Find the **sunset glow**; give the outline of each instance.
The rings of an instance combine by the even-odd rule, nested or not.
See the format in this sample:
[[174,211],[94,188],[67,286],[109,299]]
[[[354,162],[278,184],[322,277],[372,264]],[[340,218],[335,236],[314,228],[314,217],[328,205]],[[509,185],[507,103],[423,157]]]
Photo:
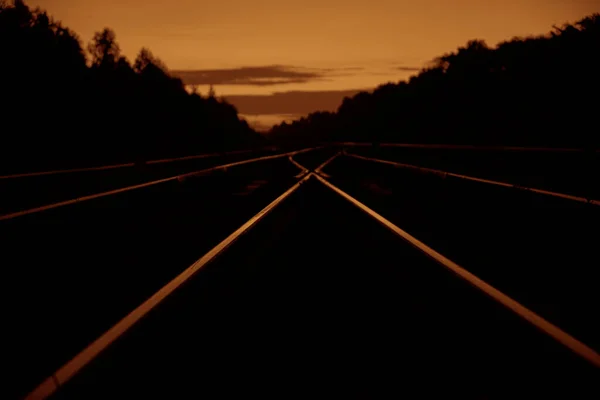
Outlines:
[[[105,27],[113,28],[124,53],[131,61],[142,47],[147,47],[165,62],[174,74],[183,76],[186,83],[196,82],[199,93],[207,94],[210,82],[218,95],[227,98],[251,121],[264,127],[320,109],[334,110],[348,91],[371,89],[382,83],[406,79],[436,56],[452,51],[470,39],[485,39],[490,46],[512,37],[545,34],[554,26],[573,21],[600,9],[600,0],[524,0],[520,1],[484,0],[376,0],[368,2],[353,0],[306,0],[301,3],[293,3],[276,0],[224,0],[210,3],[187,0],[173,2],[158,0],[150,2],[138,0],[39,0],[28,2],[33,6],[40,6],[79,34],[82,41],[87,43],[95,32]],[[283,110],[273,107],[273,93],[286,93],[294,106]],[[326,103],[302,92],[332,92]]]

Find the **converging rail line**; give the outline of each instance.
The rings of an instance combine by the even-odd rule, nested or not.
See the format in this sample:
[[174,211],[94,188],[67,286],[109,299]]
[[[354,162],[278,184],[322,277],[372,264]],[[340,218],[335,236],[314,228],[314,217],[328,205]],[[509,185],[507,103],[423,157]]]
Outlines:
[[50,204],[25,210],[11,213],[0,216],[0,221],[7,220],[23,216],[45,211],[86,201],[117,194],[148,187],[168,182],[170,182],[211,173],[217,171],[257,162],[278,159],[304,153],[318,149],[319,148],[309,148],[291,152],[274,155],[260,157],[231,163],[208,168],[157,180],[94,194]]
[[[19,178],[35,177],[74,173],[85,172],[102,171],[115,169],[135,167],[137,165],[134,161],[129,163],[126,163],[93,167],[87,167],[71,169],[61,169],[55,170],[13,174],[0,176],[0,180],[18,179]],[[253,150],[241,150],[222,153],[211,153],[188,156],[173,158],[162,159],[146,161],[142,164],[151,165],[168,163],[208,158],[241,154],[264,150],[269,150],[269,148],[265,149]]]
[[[28,395],[25,399],[45,399],[54,393],[139,321],[185,282],[189,280],[203,267],[226,250],[242,235],[253,227],[312,177],[352,204],[428,257],[434,260],[440,265],[471,285],[557,342],[596,367],[600,368],[600,354],[561,329],[466,270],[394,224],[370,208],[328,181],[321,171],[341,154],[337,153],[311,172],[293,159],[293,155],[313,150],[306,149],[301,151],[236,163],[232,165],[241,165],[260,160],[276,157],[286,157],[302,171],[297,182],[207,253],[136,308],[73,358],[57,370]],[[184,175],[189,176],[207,171],[201,171]],[[210,169],[223,168],[227,166],[220,166]]]
[[452,177],[464,180],[476,182],[531,192],[569,200],[584,203],[600,206],[600,200],[585,198],[562,193],[554,192],[536,188],[522,186],[505,182],[491,180],[434,169],[413,165],[368,157],[346,152],[347,156],[365,161],[368,161],[383,164],[415,171],[423,173],[427,173],[439,176],[443,178]]
[[[600,149],[589,150],[578,148],[564,148],[542,147],[529,147],[507,146],[487,146],[465,145],[431,144],[391,143],[379,143],[375,146],[386,148],[401,148],[424,149],[466,150],[481,151],[499,151],[522,152],[531,152],[582,153],[590,151],[600,153]],[[364,142],[337,142],[332,144],[332,145],[344,147],[374,147],[374,143]]]

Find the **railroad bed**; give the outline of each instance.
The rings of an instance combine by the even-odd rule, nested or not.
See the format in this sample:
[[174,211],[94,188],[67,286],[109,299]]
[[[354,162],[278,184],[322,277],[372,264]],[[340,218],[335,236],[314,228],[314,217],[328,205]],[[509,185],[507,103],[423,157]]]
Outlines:
[[[455,182],[343,156],[332,159],[336,149],[326,149],[293,156],[264,161],[4,221],[0,225],[0,237],[6,249],[1,255],[8,287],[4,363],[11,372],[3,390],[8,398],[21,397],[41,383],[36,393],[58,398],[165,397],[259,394],[285,397],[318,393],[367,396],[412,393],[417,386],[423,395],[438,393],[495,398],[558,393],[578,397],[597,391],[597,327],[592,316],[598,303],[592,243],[599,243],[598,232],[585,236],[580,228],[597,220],[600,207],[472,182]],[[174,278],[190,269],[195,264],[197,271],[169,286]],[[486,291],[485,281],[500,291],[498,296]],[[102,342],[111,326],[114,343]],[[523,308],[534,316],[533,323],[524,320]],[[469,272],[484,280],[483,287],[474,282]],[[516,309],[506,308],[506,301],[518,301]],[[448,258],[436,260],[435,249]],[[99,337],[101,346],[87,347]],[[465,273],[453,271],[453,261]],[[121,319],[131,312],[130,324]]]

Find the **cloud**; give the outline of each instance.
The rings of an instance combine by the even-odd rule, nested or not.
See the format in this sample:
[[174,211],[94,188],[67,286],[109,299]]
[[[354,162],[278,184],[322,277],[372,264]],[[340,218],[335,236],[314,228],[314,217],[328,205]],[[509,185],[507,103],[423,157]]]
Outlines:
[[335,77],[350,76],[366,71],[364,67],[352,66],[336,68],[314,68],[293,66],[275,65],[268,66],[244,67],[225,69],[185,70],[177,70],[171,71],[171,74],[181,79],[187,85],[235,85],[258,86],[272,86],[276,85],[305,83],[317,81],[328,81]]
[[420,67],[402,66],[400,66],[396,68],[397,70],[409,72],[417,71],[421,71],[422,68]]
[[350,66],[331,68],[314,68],[297,66],[277,65],[272,65],[249,67],[242,67],[226,69],[176,70],[171,71],[172,75],[178,77],[187,85],[229,85],[263,87],[290,84],[303,84],[307,83],[331,81],[339,78],[360,75],[368,76],[391,75],[399,71],[410,72],[420,71],[421,67],[406,66],[399,63],[394,63],[383,70],[381,70],[359,66]]
[[345,67],[339,68],[339,70],[348,71],[363,71],[367,68],[361,67],[355,67],[351,66],[349,67]]
[[[182,79],[187,86],[202,85],[239,86],[228,90],[237,94],[221,95],[225,100],[234,105],[239,112],[254,126],[262,130],[282,121],[295,119],[317,111],[336,111],[345,97],[351,97],[362,91],[371,91],[381,83],[396,81],[401,77],[422,69],[403,62],[385,63],[381,64],[362,66],[354,64],[343,66],[316,68],[284,65],[272,65],[223,69],[186,70],[172,71],[172,74]],[[292,88],[300,90],[285,90],[287,84],[298,84]],[[354,77],[347,80],[348,86],[340,84],[349,76]],[[334,88],[350,87],[343,90],[330,90]],[[330,85],[325,81],[335,81],[336,85]],[[245,93],[262,93],[260,94],[243,94]],[[314,90],[303,90],[306,87]],[[350,89],[357,86],[361,89]],[[324,89],[317,90],[320,86]]]
[[187,70],[171,71],[172,75],[180,78],[186,85],[237,85],[260,86],[267,86],[296,83],[305,83],[317,80],[324,80],[328,70],[285,66],[279,65],[271,65],[273,66],[244,67],[229,69],[195,70]]
[[250,115],[280,115],[284,114],[291,115],[306,115],[312,112],[319,111],[336,111],[345,97],[351,97],[361,91],[371,89],[354,89],[350,90],[328,91],[296,91],[278,92],[268,95],[236,95],[224,96],[224,98],[238,109],[241,114]]

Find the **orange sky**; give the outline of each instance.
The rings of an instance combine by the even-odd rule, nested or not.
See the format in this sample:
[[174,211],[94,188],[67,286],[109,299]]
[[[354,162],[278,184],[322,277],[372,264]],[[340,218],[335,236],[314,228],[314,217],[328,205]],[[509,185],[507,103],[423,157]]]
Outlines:
[[[124,53],[131,61],[142,46],[148,47],[167,64],[172,71],[197,71],[183,73],[189,80],[197,82],[200,93],[206,93],[210,82],[214,83],[217,94],[229,97],[243,115],[253,115],[249,120],[266,124],[322,108],[334,110],[349,90],[372,88],[382,83],[406,79],[426,62],[475,38],[484,39],[491,45],[511,37],[547,33],[554,24],[574,21],[586,15],[600,11],[600,0],[304,0],[300,2],[281,0],[220,0],[211,2],[192,0],[30,0],[27,4],[44,8],[79,34],[85,44],[95,32],[106,26],[113,28]],[[278,93],[278,99],[288,102],[284,112],[274,109],[272,93]],[[302,92],[315,91],[321,94],[313,100]]]

